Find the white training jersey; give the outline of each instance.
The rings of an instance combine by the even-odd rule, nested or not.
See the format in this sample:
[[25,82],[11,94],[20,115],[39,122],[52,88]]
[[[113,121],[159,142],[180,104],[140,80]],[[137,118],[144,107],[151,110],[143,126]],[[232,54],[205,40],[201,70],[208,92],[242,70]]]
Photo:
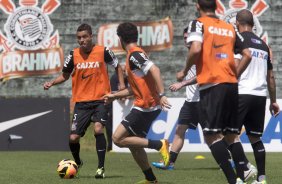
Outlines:
[[244,72],[240,76],[238,85],[239,89],[239,94],[246,94],[258,96],[267,96],[267,71],[273,68],[270,58],[269,48],[268,47],[263,40],[262,40],[252,32],[243,32],[240,38],[241,42],[236,42],[235,51],[235,58],[240,59],[242,57],[240,54],[242,50],[247,48],[251,51],[252,59],[250,63]]
[[[199,87],[198,84],[193,84],[195,85],[190,85],[186,86],[186,101],[189,102],[198,102],[200,99],[199,91]],[[196,75],[196,67],[194,64],[188,72],[185,78],[185,80],[188,80],[195,77]]]

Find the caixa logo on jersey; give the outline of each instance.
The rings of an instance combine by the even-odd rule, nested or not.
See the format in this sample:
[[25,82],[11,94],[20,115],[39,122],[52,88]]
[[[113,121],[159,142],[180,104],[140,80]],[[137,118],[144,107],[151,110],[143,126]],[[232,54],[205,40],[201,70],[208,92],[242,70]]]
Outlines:
[[57,0],[46,0],[41,7],[37,7],[38,3],[38,0],[19,0],[19,7],[16,7],[15,3],[11,0],[2,0],[0,3],[1,8],[8,16],[7,20],[4,26],[5,36],[0,30],[0,51],[3,50],[0,59],[0,79],[6,80],[12,78],[36,75],[51,74],[60,71],[63,63],[63,52],[59,45],[59,34],[57,30],[54,32],[51,22],[48,15],[52,14],[59,6],[60,2]]
[[[237,12],[241,10],[242,9],[248,8],[248,2],[245,0],[231,0],[229,1],[229,5],[230,9],[226,10],[225,6],[224,5],[221,1],[222,0],[217,0],[217,8],[216,12],[221,18],[227,22],[234,24],[236,22],[236,18]],[[264,31],[259,21],[258,17],[260,17],[269,7],[265,0],[256,0],[251,6],[250,11],[253,13],[254,17],[254,27],[253,29],[254,33],[260,37],[268,44],[268,35],[266,31]]]

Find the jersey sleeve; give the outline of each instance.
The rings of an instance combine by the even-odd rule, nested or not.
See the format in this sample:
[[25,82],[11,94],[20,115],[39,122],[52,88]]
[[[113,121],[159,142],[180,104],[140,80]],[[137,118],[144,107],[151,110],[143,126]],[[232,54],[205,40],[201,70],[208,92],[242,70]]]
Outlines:
[[246,37],[245,39],[244,35],[240,34],[238,30],[236,29],[238,28],[235,28],[236,36],[236,38],[234,50],[234,58],[236,59],[240,59],[242,58],[242,54],[241,54],[244,49],[249,48],[249,44],[246,41]]
[[129,63],[130,67],[131,70],[135,70],[137,69],[142,70],[142,72],[146,75],[151,67],[153,66],[153,62],[150,60],[149,59],[147,55],[145,53],[141,52],[134,52],[130,55],[129,59]]
[[193,41],[196,41],[203,42],[203,34],[204,32],[203,27],[203,23],[201,23],[201,22],[197,20],[194,20],[190,22],[188,26],[188,32],[187,30],[188,36],[186,41],[188,46],[190,46]]
[[113,66],[115,68],[116,68],[118,64],[118,60],[114,53],[107,47],[105,47],[104,52],[104,59],[107,64]]
[[69,55],[65,58],[64,65],[62,71],[62,72],[67,73],[71,73],[73,71],[74,67],[73,52],[75,51],[70,51]]

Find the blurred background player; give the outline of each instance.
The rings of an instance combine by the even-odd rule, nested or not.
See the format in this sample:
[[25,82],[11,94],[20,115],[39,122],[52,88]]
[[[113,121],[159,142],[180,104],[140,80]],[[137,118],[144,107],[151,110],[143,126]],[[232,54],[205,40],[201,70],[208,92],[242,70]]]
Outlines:
[[113,135],[113,141],[117,146],[129,148],[136,162],[143,172],[145,176],[145,180],[138,182],[139,184],[154,183],[158,183],[156,178],[148,161],[147,155],[144,148],[148,148],[158,150],[161,154],[166,166],[169,164],[169,146],[167,140],[149,140],[145,138],[153,122],[161,112],[161,109],[169,109],[170,105],[164,93],[164,87],[159,68],[150,60],[145,52],[137,45],[138,35],[137,27],[131,23],[121,23],[117,29],[117,35],[119,36],[120,42],[123,48],[127,53],[126,64],[126,69],[128,76],[128,80],[130,87],[126,89],[113,94],[109,94],[105,96],[105,102],[108,103],[116,99],[125,97],[134,94],[134,105],[130,112],[118,126]]
[[106,150],[106,140],[104,134],[104,127],[107,117],[107,112],[104,104],[103,97],[106,94],[110,92],[110,85],[107,70],[107,64],[113,66],[119,78],[121,87],[124,87],[123,75],[122,70],[114,53],[107,48],[93,44],[92,41],[93,35],[91,26],[87,24],[81,24],[78,28],[76,34],[78,43],[80,47],[73,49],[65,60],[64,66],[62,71],[63,73],[55,79],[48,82],[44,83],[44,89],[48,90],[52,86],[62,83],[68,80],[71,75],[72,77],[72,99],[75,103],[73,118],[69,142],[70,149],[74,159],[78,166],[81,167],[83,163],[80,157],[80,138],[83,137],[87,129],[92,121],[94,124],[94,133],[96,140],[96,149],[98,157],[98,167],[95,178],[104,178],[104,166]]
[[[106,130],[107,140],[107,150],[108,152],[112,150],[112,142],[113,124],[113,103],[105,104],[108,111],[108,118],[105,126]],[[114,93],[115,93],[122,89],[120,85],[117,73],[113,73],[110,79],[111,90],[113,94]],[[123,64],[122,62],[120,65],[122,69],[124,78],[125,87],[127,88],[128,86],[127,75],[124,62]],[[120,99],[120,102],[125,102],[125,100],[130,98],[130,95],[129,97],[123,98]]]
[[262,136],[264,129],[265,110],[267,95],[267,88],[268,88],[270,100],[270,105],[269,109],[272,115],[276,116],[280,111],[279,105],[276,102],[276,89],[275,80],[273,72],[273,68],[270,57],[270,51],[266,43],[252,32],[254,22],[252,13],[248,10],[245,9],[238,12],[236,18],[236,25],[241,35],[240,41],[236,45],[235,54],[237,54],[235,58],[236,64],[239,66],[242,61],[242,57],[240,53],[245,49],[251,50],[252,55],[252,59],[246,69],[238,72],[239,76],[239,101],[238,120],[239,124],[244,125],[248,137],[252,146],[258,171],[257,179],[251,184],[266,184],[265,169],[265,156],[266,158],[265,148],[260,137]]
[[[157,168],[170,170],[174,170],[174,163],[176,162],[178,155],[183,147],[185,135],[187,129],[196,129],[199,121],[199,116],[200,106],[199,102],[200,98],[199,95],[199,91],[196,79],[196,69],[194,64],[189,71],[184,81],[175,83],[169,86],[170,91],[179,91],[182,87],[186,86],[186,95],[187,97],[183,105],[179,114],[178,121],[174,138],[171,146],[170,155],[170,164],[166,167],[163,162],[164,161],[158,162],[152,162],[152,165]],[[187,34],[188,27],[186,27],[183,32],[184,43],[187,47],[186,41],[188,33]]]
[[244,160],[244,152],[241,144],[233,147],[230,152],[235,163],[237,174],[234,171],[229,161],[229,153],[224,142],[222,140],[222,134],[229,145],[234,143],[237,136],[240,132],[240,128],[237,124],[238,90],[238,81],[236,75],[236,69],[234,61],[234,47],[236,36],[233,26],[217,18],[215,13],[216,7],[216,0],[197,0],[197,8],[201,17],[190,22],[188,28],[188,35],[187,42],[190,46],[185,67],[179,78],[182,79],[186,76],[191,67],[195,64],[197,73],[197,81],[199,85],[200,97],[202,126],[205,140],[211,151],[213,156],[225,175],[229,184],[239,184],[244,182],[240,179],[244,172],[239,162]]

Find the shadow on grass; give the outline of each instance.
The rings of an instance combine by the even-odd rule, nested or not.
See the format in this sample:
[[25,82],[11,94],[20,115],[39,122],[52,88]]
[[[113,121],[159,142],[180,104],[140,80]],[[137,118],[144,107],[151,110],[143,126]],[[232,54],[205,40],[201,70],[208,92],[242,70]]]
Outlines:
[[199,168],[177,168],[177,170],[187,170],[188,171],[197,170],[201,171],[206,170],[220,170],[220,168],[218,167],[201,167]]
[[[105,179],[121,178],[124,178],[124,176],[116,175],[109,175],[111,176],[106,176]],[[91,176],[87,175],[88,176],[79,176],[79,178],[85,179],[92,178],[96,179],[95,176]],[[102,179],[97,179],[100,180],[104,180]]]

